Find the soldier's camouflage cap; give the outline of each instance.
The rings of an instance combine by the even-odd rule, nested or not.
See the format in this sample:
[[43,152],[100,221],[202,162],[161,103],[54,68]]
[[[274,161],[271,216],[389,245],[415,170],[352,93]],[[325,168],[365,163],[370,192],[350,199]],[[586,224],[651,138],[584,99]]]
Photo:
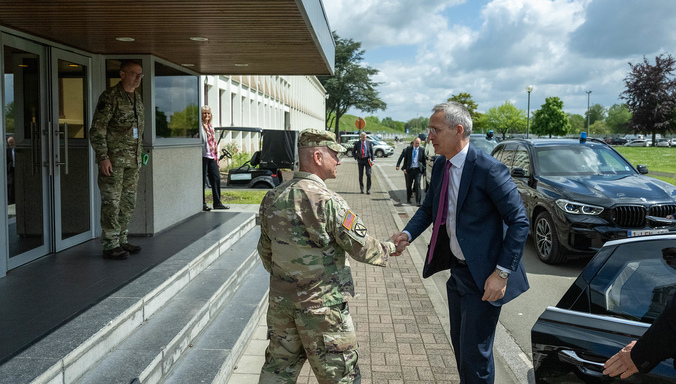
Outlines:
[[335,135],[334,133],[329,131],[316,129],[306,129],[302,131],[301,130],[298,141],[298,148],[308,148],[325,146],[336,152],[341,153],[347,151],[343,146],[336,142]]

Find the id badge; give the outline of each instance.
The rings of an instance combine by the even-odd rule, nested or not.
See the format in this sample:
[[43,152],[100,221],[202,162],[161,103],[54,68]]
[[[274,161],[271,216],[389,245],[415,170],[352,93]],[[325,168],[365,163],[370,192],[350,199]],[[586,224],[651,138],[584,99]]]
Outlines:
[[133,138],[136,139],[138,138],[138,129],[135,125],[133,128]]

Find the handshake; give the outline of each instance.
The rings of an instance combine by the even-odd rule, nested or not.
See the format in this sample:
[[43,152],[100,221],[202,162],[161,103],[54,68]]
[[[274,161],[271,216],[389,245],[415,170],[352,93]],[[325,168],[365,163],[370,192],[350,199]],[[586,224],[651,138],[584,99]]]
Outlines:
[[400,256],[403,251],[409,244],[408,240],[408,236],[406,233],[402,232],[398,232],[391,236],[390,239],[395,245],[396,249],[396,252],[391,254],[390,256]]

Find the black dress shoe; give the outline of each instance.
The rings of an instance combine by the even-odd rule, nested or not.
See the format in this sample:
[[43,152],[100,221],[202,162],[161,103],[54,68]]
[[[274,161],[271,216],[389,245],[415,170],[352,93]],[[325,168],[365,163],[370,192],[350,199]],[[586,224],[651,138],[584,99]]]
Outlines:
[[367,194],[371,195],[370,194],[370,190],[367,190]]
[[119,246],[123,249],[123,250],[131,254],[134,254],[139,253],[142,248],[140,246],[129,244],[131,243],[124,243]]
[[129,253],[120,247],[115,247],[115,248],[108,250],[103,250],[103,257],[107,259],[118,260],[123,260],[128,258],[129,257]]
[[227,206],[220,204],[222,205],[217,205],[212,209],[219,210],[225,210],[230,208],[231,207]]
[[360,192],[362,195],[364,192],[364,191],[362,188]]
[[203,209],[203,211],[207,211],[207,212],[211,210],[212,209],[207,206],[204,206]]

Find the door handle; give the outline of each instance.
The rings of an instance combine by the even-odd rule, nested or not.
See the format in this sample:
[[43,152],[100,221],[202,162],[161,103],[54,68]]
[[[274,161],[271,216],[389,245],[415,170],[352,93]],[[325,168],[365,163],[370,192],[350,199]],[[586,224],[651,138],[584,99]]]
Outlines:
[[560,350],[558,353],[559,360],[563,362],[568,363],[577,367],[583,373],[590,376],[597,377],[603,377],[604,363],[600,363],[588,360],[581,357],[574,351],[570,350]]
[[31,145],[32,167],[31,174],[33,177],[42,165],[41,161],[41,155],[39,152],[39,142],[41,139],[40,135],[40,131],[35,121],[30,122],[31,138]]
[[64,130],[62,131],[59,130],[55,131],[55,135],[57,138],[57,148],[60,147],[58,138],[60,134],[64,136],[64,162],[60,162],[58,158],[60,153],[60,149],[56,151],[55,158],[55,166],[65,166],[65,174],[69,173],[69,159],[68,155],[69,153],[68,134],[68,124],[66,121],[64,124]]

